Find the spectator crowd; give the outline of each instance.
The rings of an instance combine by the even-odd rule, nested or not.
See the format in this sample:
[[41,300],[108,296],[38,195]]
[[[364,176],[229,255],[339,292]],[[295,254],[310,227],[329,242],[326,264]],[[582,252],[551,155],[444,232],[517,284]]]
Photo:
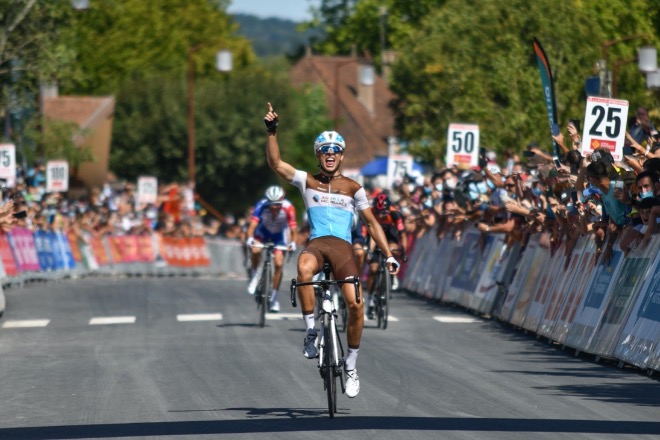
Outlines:
[[[547,140],[548,146],[553,139],[562,151],[558,164],[536,144],[529,144],[520,156],[509,149],[500,157],[492,150],[481,148],[478,167],[456,165],[439,169],[425,175],[414,177],[407,176],[390,189],[373,187],[367,182],[365,187],[372,198],[383,192],[387,193],[394,206],[404,217],[408,254],[412,252],[416,241],[434,227],[439,239],[450,238],[459,240],[466,227],[474,224],[483,234],[506,234],[506,240],[525,242],[532,233],[549,233],[552,253],[563,245],[568,256],[580,235],[590,234],[596,241],[598,254],[610,259],[613,249],[619,249],[627,255],[630,250],[647,245],[660,218],[660,137],[644,108],[639,108],[629,123],[622,161],[614,161],[609,150],[601,149],[586,157],[581,156],[581,138],[572,120],[566,126],[566,136],[561,133]],[[243,240],[251,214],[249,208],[242,217],[210,215],[195,199],[187,185],[174,183],[160,185],[156,204],[138,204],[135,184],[117,181],[86,191],[77,198],[65,197],[67,193],[47,192],[44,165],[37,163],[24,173],[19,172],[15,185],[11,189],[2,184],[3,204],[0,208],[0,227],[6,232],[16,225],[30,229],[73,232],[84,242],[92,236],[159,233],[165,236],[215,236]],[[299,223],[299,241],[305,241],[307,226],[303,217]]]
[[[581,137],[572,120],[566,126],[566,136],[561,133],[547,140],[548,146],[554,139],[561,151],[558,163],[534,143],[528,145],[521,156],[509,150],[500,157],[492,150],[481,148],[478,167],[460,166],[444,167],[425,177],[408,178],[387,192],[405,218],[410,253],[416,240],[434,226],[438,239],[451,238],[459,240],[466,227],[474,224],[483,234],[506,234],[506,240],[525,242],[533,234],[544,232],[549,235],[552,254],[562,248],[569,257],[579,237],[590,234],[596,242],[597,251],[594,261],[610,262],[613,250],[621,250],[626,256],[634,248],[647,246],[660,218],[660,138],[645,108],[639,108],[629,123],[622,161],[615,161],[608,148],[598,149],[584,157],[581,153]],[[372,195],[382,190],[375,188]]]

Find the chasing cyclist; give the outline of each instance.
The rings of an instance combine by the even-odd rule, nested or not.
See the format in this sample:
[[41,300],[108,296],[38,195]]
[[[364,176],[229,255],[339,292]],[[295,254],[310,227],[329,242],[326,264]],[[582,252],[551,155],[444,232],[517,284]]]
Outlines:
[[[261,272],[258,268],[262,249],[252,245],[271,242],[277,246],[288,246],[291,251],[295,251],[296,245],[295,241],[297,228],[295,207],[285,198],[284,189],[278,186],[270,186],[265,193],[265,198],[260,200],[256,205],[251,218],[247,233],[246,245],[251,251],[250,260],[251,264],[250,273],[251,277],[248,287],[248,293],[254,294],[260,280]],[[274,267],[272,293],[269,306],[270,312],[280,312],[280,305],[278,299],[278,290],[281,282],[284,257],[282,250],[276,249],[273,254],[273,263]]]
[[[401,213],[391,209],[391,202],[386,193],[380,193],[373,200],[373,209],[374,216],[384,231],[388,244],[392,254],[403,256],[403,260],[406,261],[406,254],[407,240],[403,217]],[[379,250],[371,243],[370,250],[373,257],[369,262],[369,271],[367,281],[367,287],[369,300],[367,315],[369,320],[374,319],[374,308],[375,304],[374,291],[374,281],[375,275],[378,270],[378,259],[374,257]]]
[[[279,119],[269,102],[268,111],[264,118],[268,134],[266,152],[269,165],[277,174],[300,189],[305,203],[311,229],[310,240],[298,258],[298,282],[311,282],[313,276],[320,271],[327,260],[336,279],[345,279],[359,276],[353,255],[351,229],[355,210],[357,210],[379,248],[386,254],[389,272],[396,274],[400,266],[389,250],[384,232],[371,212],[365,191],[358,183],[340,174],[339,170],[346,146],[343,138],[337,132],[327,131],[320,134],[313,145],[320,172],[314,175],[297,169],[281,159],[276,131]],[[347,333],[348,351],[345,363],[346,380],[345,391],[348,397],[355,397],[360,390],[356,366],[364,320],[363,302],[357,303],[353,284],[347,283],[342,286],[342,292],[349,314]],[[302,286],[297,289],[306,328],[303,353],[306,358],[314,358],[319,355],[315,343],[317,332],[315,327],[314,310],[315,300],[313,286]]]

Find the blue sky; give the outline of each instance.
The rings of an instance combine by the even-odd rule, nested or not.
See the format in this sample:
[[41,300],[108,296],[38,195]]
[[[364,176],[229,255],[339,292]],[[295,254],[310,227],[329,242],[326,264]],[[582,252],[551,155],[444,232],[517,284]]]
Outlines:
[[232,0],[231,4],[227,10],[228,13],[243,13],[255,15],[263,18],[274,17],[296,21],[302,21],[310,19],[311,15],[308,11],[311,5],[318,6],[320,0]]

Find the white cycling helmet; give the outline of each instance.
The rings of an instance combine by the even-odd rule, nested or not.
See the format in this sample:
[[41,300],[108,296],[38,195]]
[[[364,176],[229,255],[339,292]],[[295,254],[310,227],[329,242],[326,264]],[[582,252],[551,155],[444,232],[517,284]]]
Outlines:
[[340,134],[335,131],[323,131],[316,139],[314,145],[314,151],[315,153],[322,147],[326,145],[338,145],[343,151],[346,147],[345,142],[343,138]]
[[280,203],[284,200],[285,196],[285,192],[283,188],[277,185],[273,185],[268,188],[265,193],[266,198],[272,203]]

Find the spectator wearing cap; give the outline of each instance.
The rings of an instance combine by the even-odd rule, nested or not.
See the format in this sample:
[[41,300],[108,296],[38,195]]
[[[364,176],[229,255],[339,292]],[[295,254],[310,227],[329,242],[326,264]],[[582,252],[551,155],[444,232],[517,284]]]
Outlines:
[[605,164],[599,161],[590,163],[586,168],[586,176],[591,186],[597,188],[601,193],[604,208],[611,221],[619,227],[625,226],[628,222],[627,217],[630,211],[630,197],[626,188],[621,186],[619,181],[613,181],[611,180]]

